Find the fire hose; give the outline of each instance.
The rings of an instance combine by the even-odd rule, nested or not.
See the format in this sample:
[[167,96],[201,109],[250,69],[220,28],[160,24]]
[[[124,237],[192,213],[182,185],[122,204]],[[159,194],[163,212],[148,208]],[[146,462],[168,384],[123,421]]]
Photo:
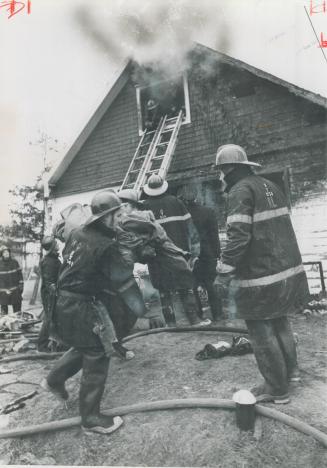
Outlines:
[[[197,408],[225,409],[234,410],[236,406],[232,400],[201,398],[162,400],[154,402],[149,402],[119,407],[108,410],[104,410],[103,413],[109,416],[124,415],[134,413],[142,412],[174,409]],[[301,432],[314,438],[327,448],[327,434],[324,433],[306,423],[279,411],[259,405],[255,405],[255,410],[257,414],[283,423]],[[81,421],[80,416],[66,419],[54,421],[48,423],[33,425],[22,428],[16,428],[5,431],[0,431],[0,439],[18,437],[40,433],[71,428],[80,425]],[[242,333],[247,333],[247,330],[241,328],[227,327],[193,327],[167,328],[161,328],[148,330],[131,335],[121,341],[126,342],[139,337],[166,332],[211,331]],[[25,355],[25,359],[28,358],[36,359],[41,357],[51,359],[62,355],[64,353],[41,353],[35,354]],[[1,363],[17,360],[16,356],[0,360]],[[24,355],[20,356],[24,360]]]
[[[130,335],[124,338],[122,341],[124,343],[133,339],[153,334],[164,333],[177,333],[201,331],[202,332],[227,332],[244,334],[248,333],[247,329],[234,327],[213,326],[207,327],[187,326],[185,327],[176,327],[158,328],[147,330]],[[27,353],[19,355],[6,357],[7,358],[0,358],[0,363],[12,362],[22,360],[36,360],[40,359],[45,360],[52,360],[63,355],[64,352],[49,353],[43,352],[45,353]]]
[[[103,413],[109,416],[124,415],[134,413],[163,410],[194,408],[227,409],[234,410],[236,406],[232,400],[205,398],[193,398],[187,399],[160,400],[155,402],[149,402],[119,407],[108,410],[104,410]],[[274,409],[268,408],[261,405],[256,405],[255,410],[257,414],[283,423],[301,432],[314,438],[327,448],[327,434],[316,429],[308,424]],[[72,418],[64,419],[41,424],[33,425],[22,428],[16,428],[5,431],[0,431],[0,439],[7,438],[11,438],[71,428],[80,425],[81,421],[80,417],[74,417]]]

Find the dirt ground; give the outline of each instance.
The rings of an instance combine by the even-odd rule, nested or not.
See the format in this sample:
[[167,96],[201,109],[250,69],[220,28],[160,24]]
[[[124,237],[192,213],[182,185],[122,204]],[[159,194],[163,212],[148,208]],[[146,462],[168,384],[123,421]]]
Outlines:
[[[312,438],[278,422],[261,417],[262,435],[257,440],[252,433],[240,432],[235,423],[235,413],[228,410],[186,409],[124,415],[124,424],[120,430],[110,436],[84,435],[79,427],[59,432],[48,433],[12,440],[0,440],[1,464],[108,465],[131,466],[169,466],[256,467],[319,468],[327,466],[327,450]],[[249,388],[260,380],[253,355],[237,357],[227,357],[217,360],[196,361],[193,356],[207,343],[213,343],[223,339],[231,342],[232,334],[212,332],[193,332],[176,334],[165,333],[138,338],[128,343],[128,347],[136,352],[135,360],[124,362],[115,356],[112,360],[102,407],[108,408],[143,402],[176,398],[213,397],[230,399],[236,389]],[[284,406],[267,405],[299,418],[327,434],[326,370],[327,348],[326,334],[327,316],[306,318],[299,315],[292,317],[293,330],[299,337],[298,352],[303,381],[291,388],[291,403]],[[71,396],[67,409],[53,397],[41,391],[37,385],[52,366],[51,361],[21,361],[5,365],[13,371],[0,377],[0,399],[2,404],[34,389],[39,389],[39,395],[26,402],[25,408],[10,414],[8,425],[2,429],[17,427],[71,417],[78,414],[78,391],[80,374],[70,380],[67,386]]]

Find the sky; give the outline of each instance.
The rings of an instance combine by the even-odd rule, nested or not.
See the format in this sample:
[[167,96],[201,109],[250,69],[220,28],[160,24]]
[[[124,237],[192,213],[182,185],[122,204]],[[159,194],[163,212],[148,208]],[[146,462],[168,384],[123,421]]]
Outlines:
[[159,60],[169,69],[179,65],[195,40],[304,88],[327,97],[327,48],[320,48],[315,33],[327,40],[327,13],[320,12],[322,0],[312,0],[312,7],[317,13],[310,15],[310,0],[78,0],[30,0],[31,8],[29,15],[25,9],[8,19],[8,13],[0,1],[0,58],[1,62],[0,81],[0,224],[10,223],[9,207],[13,200],[8,192],[14,185],[33,184],[42,170],[44,162],[58,164],[109,90],[125,58],[132,58],[141,63]]

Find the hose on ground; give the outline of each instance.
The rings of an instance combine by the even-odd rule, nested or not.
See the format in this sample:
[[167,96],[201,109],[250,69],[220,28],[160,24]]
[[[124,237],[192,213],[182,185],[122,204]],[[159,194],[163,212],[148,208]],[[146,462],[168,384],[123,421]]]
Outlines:
[[[102,412],[109,416],[123,415],[142,412],[174,409],[199,408],[224,409],[229,409],[234,410],[236,405],[232,400],[201,398],[193,398],[189,399],[182,399],[164,400],[153,402],[140,403],[111,409]],[[314,438],[327,448],[327,435],[304,422],[273,409],[261,406],[256,404],[255,409],[258,414],[281,422],[301,432]],[[16,428],[4,431],[0,431],[0,439],[18,437],[71,428],[80,425],[81,421],[80,416],[67,419],[54,421],[46,423],[29,426],[22,428]]]
[[195,332],[199,332],[197,331],[206,332],[217,332],[215,331],[223,332],[227,332],[244,334],[248,334],[248,330],[245,328],[234,327],[214,326],[187,326],[183,327],[172,327],[156,328],[136,333],[123,338],[122,342],[124,343],[133,339],[144,336],[153,334],[164,333],[172,333]]
[[61,352],[53,352],[49,353],[45,352],[41,352],[37,353],[32,353],[20,354],[4,358],[0,358],[0,364],[4,363],[13,362],[21,360],[53,360],[63,355],[65,353]]
[[[246,334],[249,332],[246,329],[234,327],[224,327],[220,326],[210,327],[204,327],[188,326],[190,327],[158,328],[147,330],[130,335],[126,337],[121,341],[124,343],[133,339],[148,335],[162,333],[196,332],[198,331],[205,332],[226,332]],[[36,353],[38,354],[30,353],[17,355],[4,358],[0,358],[0,363],[12,362],[22,360],[36,360],[40,359],[45,360],[52,360],[63,355],[63,352],[59,352],[55,353]]]

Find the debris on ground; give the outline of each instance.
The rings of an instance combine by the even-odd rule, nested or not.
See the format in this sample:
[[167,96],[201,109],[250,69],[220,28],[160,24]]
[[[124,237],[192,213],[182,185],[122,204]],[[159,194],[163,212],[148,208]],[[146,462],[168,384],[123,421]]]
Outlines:
[[27,351],[28,350],[34,347],[35,349],[35,346],[27,339],[23,339],[13,345],[13,351],[18,353]]
[[1,408],[0,409],[0,414],[8,414],[12,412],[22,408],[25,407],[25,401],[32,398],[38,394],[37,390],[30,392],[27,394],[21,396],[13,401],[10,402],[5,405]]
[[225,341],[220,341],[214,344],[206,344],[202,350],[197,353],[195,357],[197,360],[214,359],[220,358],[226,356],[239,356],[254,352],[253,351],[251,344],[248,338],[241,336],[233,336],[232,340],[232,344],[230,344]]
[[0,375],[7,374],[12,372],[13,371],[4,367],[1,367],[0,365]]
[[303,311],[303,314],[308,317],[311,316],[320,316],[327,315],[327,300],[326,298],[322,298],[318,300],[314,299],[309,302],[306,307]]

